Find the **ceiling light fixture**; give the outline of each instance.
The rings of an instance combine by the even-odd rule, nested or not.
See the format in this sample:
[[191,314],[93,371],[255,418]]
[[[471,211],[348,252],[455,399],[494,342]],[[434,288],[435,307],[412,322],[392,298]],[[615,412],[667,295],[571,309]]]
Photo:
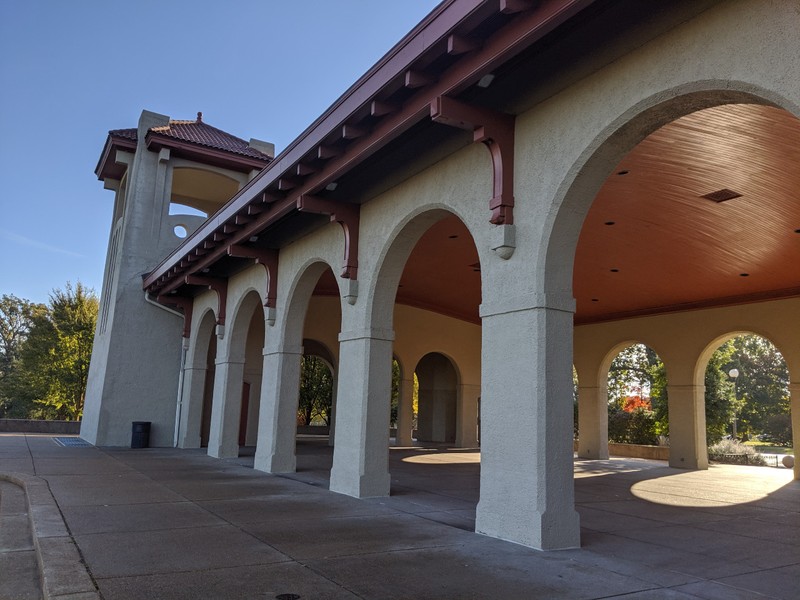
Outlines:
[[495,74],[489,73],[480,78],[478,82],[477,81],[477,86],[484,89],[489,87],[495,79]]

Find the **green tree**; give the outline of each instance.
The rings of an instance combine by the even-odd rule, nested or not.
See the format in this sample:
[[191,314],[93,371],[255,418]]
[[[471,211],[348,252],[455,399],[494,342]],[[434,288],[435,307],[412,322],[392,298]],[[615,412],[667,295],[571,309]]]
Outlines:
[[[791,435],[786,426],[790,421],[781,415],[789,415],[788,369],[782,356],[773,344],[760,336],[749,334],[736,337],[723,344],[712,356],[705,372],[707,434],[710,444],[719,439],[728,431],[735,418],[737,423],[737,432],[744,440],[754,433],[771,432],[773,436],[784,440]],[[729,374],[735,368],[739,375],[733,379]]]
[[734,363],[733,355],[734,351],[733,343],[728,341],[712,354],[706,369],[704,382],[705,388],[705,406],[707,443],[711,445],[721,440],[726,434],[734,418],[741,409],[743,404],[735,395],[734,383],[728,373]]
[[789,413],[788,370],[784,359],[775,346],[765,338],[755,335],[742,335],[732,340],[734,351],[731,365],[739,370],[739,374],[735,382],[736,398],[743,403],[738,418],[740,431],[745,435],[762,432],[766,428],[771,416]]
[[[655,351],[642,344],[635,344],[622,350],[612,362],[608,375],[609,419],[609,440],[617,442],[647,444],[657,443],[658,435],[668,435],[668,408],[667,379],[665,367]],[[649,399],[652,409],[639,409],[630,413],[623,410],[626,397],[633,393]]]
[[57,288],[52,292],[46,309],[35,313],[27,338],[21,348],[19,366],[14,387],[16,396],[33,405],[30,417],[37,418],[76,420],[82,417],[87,380],[99,303],[95,293],[78,282],[74,287],[68,282],[63,290]]
[[401,372],[399,362],[395,359],[392,360],[392,376],[391,399],[391,411],[390,420],[391,426],[395,427],[397,422],[398,416],[400,394],[401,378]]
[[0,417],[11,418],[26,418],[30,410],[30,403],[17,396],[18,382],[18,368],[22,348],[29,334],[35,316],[44,312],[46,308],[40,304],[34,304],[27,300],[19,298],[12,294],[0,296]]
[[326,425],[330,425],[330,420],[333,392],[333,377],[327,364],[319,357],[309,355],[301,357],[301,371],[298,418],[302,425],[310,425],[315,421],[322,420]]

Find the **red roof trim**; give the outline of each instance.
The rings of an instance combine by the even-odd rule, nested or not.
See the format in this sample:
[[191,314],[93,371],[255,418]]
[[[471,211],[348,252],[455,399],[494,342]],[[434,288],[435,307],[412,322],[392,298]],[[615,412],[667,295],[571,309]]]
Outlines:
[[[172,278],[184,257],[200,243],[213,238],[215,231],[222,227],[250,204],[260,202],[262,194],[280,179],[296,172],[296,165],[378,95],[382,89],[400,77],[437,44],[444,42],[457,26],[480,9],[490,6],[492,0],[451,0],[441,4],[357,82],[256,177],[144,278],[144,287],[153,291],[159,289],[165,278]],[[398,112],[389,114],[376,124],[372,132],[352,142],[342,155],[329,161],[322,170],[292,190],[285,203],[291,212],[295,199],[303,194],[313,194],[358,164],[422,119],[430,116],[429,104],[434,96],[456,94],[590,5],[595,0],[543,0],[537,8],[519,14],[504,27],[487,39],[483,47],[468,54],[443,74],[438,82],[422,88],[404,104]],[[262,231],[288,212],[275,211],[274,206],[262,218],[247,226],[233,239],[223,241],[205,257],[204,266],[212,264],[223,252],[222,244],[236,243]],[[190,269],[193,273],[201,266],[194,262]],[[170,281],[169,288],[174,289],[180,286]]]

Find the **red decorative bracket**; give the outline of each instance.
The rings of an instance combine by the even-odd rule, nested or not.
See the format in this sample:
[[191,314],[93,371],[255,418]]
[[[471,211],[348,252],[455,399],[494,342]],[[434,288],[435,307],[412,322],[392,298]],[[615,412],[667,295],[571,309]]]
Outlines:
[[193,299],[175,295],[160,295],[155,298],[157,302],[165,306],[175,306],[183,311],[184,319],[184,325],[182,333],[182,337],[189,339],[191,330],[193,305]]
[[331,222],[338,222],[342,227],[345,239],[344,258],[344,263],[342,268],[341,277],[347,279],[357,280],[359,219],[360,215],[360,205],[332,201],[310,195],[302,195],[298,198],[296,206],[299,211],[304,212],[329,215]]
[[184,278],[184,283],[188,285],[202,286],[213,290],[217,293],[218,299],[218,307],[217,324],[224,326],[225,322],[227,295],[227,279],[223,278],[193,275],[189,275]]
[[445,96],[437,96],[431,103],[430,108],[432,121],[463,129],[473,130],[473,141],[484,143],[490,151],[493,167],[493,197],[490,203],[492,214],[490,221],[494,224],[513,224],[514,140],[514,116],[489,109],[472,106]]
[[267,290],[264,305],[269,308],[275,308],[276,304],[278,269],[278,251],[273,249],[256,248],[248,246],[236,245],[232,245],[227,247],[227,254],[232,257],[243,258],[251,258],[264,267],[267,275]]

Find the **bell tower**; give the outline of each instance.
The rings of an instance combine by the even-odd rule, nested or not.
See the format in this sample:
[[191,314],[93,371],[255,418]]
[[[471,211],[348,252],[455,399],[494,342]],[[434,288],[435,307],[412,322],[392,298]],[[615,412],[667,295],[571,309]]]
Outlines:
[[243,140],[204,123],[200,112],[194,121],[175,121],[164,115],[143,110],[136,128],[110,131],[95,174],[115,196],[100,305],[87,386],[81,437],[98,446],[128,446],[131,439],[131,422],[151,421],[151,446],[172,446],[181,354],[182,317],[147,298],[142,288],[142,277],[151,271],[242,187],[272,160],[275,147],[265,142]]

